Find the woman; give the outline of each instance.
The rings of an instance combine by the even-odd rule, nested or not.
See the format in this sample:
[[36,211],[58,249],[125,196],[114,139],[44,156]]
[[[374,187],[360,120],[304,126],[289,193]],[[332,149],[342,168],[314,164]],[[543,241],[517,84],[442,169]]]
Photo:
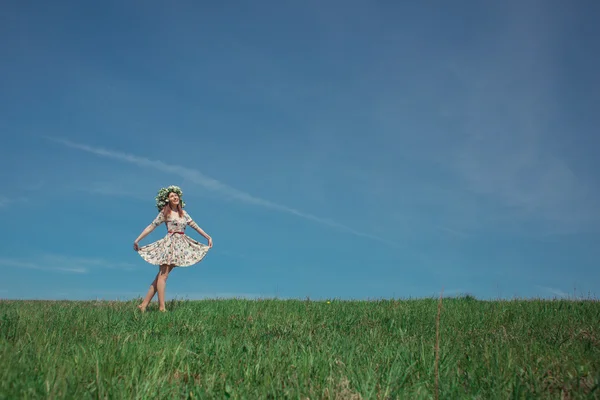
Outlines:
[[[160,269],[151,285],[145,298],[141,304],[137,306],[143,313],[155,294],[158,292],[159,310],[165,313],[165,293],[166,281],[170,272],[177,266],[182,267],[190,266],[201,261],[213,245],[212,238],[203,231],[192,219],[187,212],[183,210],[185,203],[181,198],[183,192],[176,185],[161,189],[155,199],[159,213],[152,223],[146,227],[134,242],[134,250],[138,252],[143,259],[153,265],[158,265]],[[138,243],[164,221],[168,231],[165,237],[145,246],[140,247]],[[185,234],[186,225],[190,226],[207,239],[208,245],[201,244]]]

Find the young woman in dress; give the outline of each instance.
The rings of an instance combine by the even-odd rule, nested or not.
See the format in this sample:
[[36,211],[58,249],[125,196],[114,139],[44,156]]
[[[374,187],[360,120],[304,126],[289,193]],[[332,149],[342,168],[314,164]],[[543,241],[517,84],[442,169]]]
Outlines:
[[[182,199],[182,191],[176,185],[161,189],[156,197],[156,203],[159,213],[152,223],[146,227],[135,241],[133,247],[146,262],[159,266],[159,271],[151,285],[143,302],[137,306],[143,313],[155,294],[158,293],[159,310],[165,313],[165,293],[166,281],[170,272],[176,267],[188,267],[201,261],[213,245],[212,238],[201,229],[193,220],[187,212],[183,210],[185,203]],[[150,244],[140,247],[138,243],[164,221],[168,230],[166,236]],[[187,224],[208,240],[208,246],[196,241],[185,234]]]

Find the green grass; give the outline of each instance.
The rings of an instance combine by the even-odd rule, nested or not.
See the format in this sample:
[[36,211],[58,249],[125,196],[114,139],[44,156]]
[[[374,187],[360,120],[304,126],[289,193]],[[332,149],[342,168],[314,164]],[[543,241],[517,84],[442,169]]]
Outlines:
[[[278,399],[337,399],[434,398],[436,390],[436,320],[438,305],[437,299],[321,302],[297,300],[231,300],[169,301],[167,314],[156,312],[156,303],[143,315],[135,308],[136,302],[0,301],[0,399],[155,399],[215,398]],[[522,398],[600,398],[600,301],[479,301],[468,297],[443,300],[439,325],[439,360],[438,375],[440,399],[465,398],[493,399]]]

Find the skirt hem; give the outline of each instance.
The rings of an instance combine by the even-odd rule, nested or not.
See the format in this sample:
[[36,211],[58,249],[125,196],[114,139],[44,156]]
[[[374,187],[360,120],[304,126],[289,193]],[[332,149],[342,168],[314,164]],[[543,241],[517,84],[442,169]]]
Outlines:
[[161,239],[139,248],[138,253],[143,260],[152,265],[158,266],[165,265],[170,265],[182,268],[190,267],[203,261],[207,254],[210,248],[206,245],[195,240],[186,235],[167,235]]

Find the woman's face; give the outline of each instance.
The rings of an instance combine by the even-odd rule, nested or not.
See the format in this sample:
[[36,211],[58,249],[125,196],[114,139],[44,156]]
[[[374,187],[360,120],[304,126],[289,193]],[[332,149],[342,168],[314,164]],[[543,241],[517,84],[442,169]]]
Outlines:
[[178,205],[180,201],[179,197],[176,193],[172,192],[170,194],[169,192],[168,198],[171,205],[176,206]]

